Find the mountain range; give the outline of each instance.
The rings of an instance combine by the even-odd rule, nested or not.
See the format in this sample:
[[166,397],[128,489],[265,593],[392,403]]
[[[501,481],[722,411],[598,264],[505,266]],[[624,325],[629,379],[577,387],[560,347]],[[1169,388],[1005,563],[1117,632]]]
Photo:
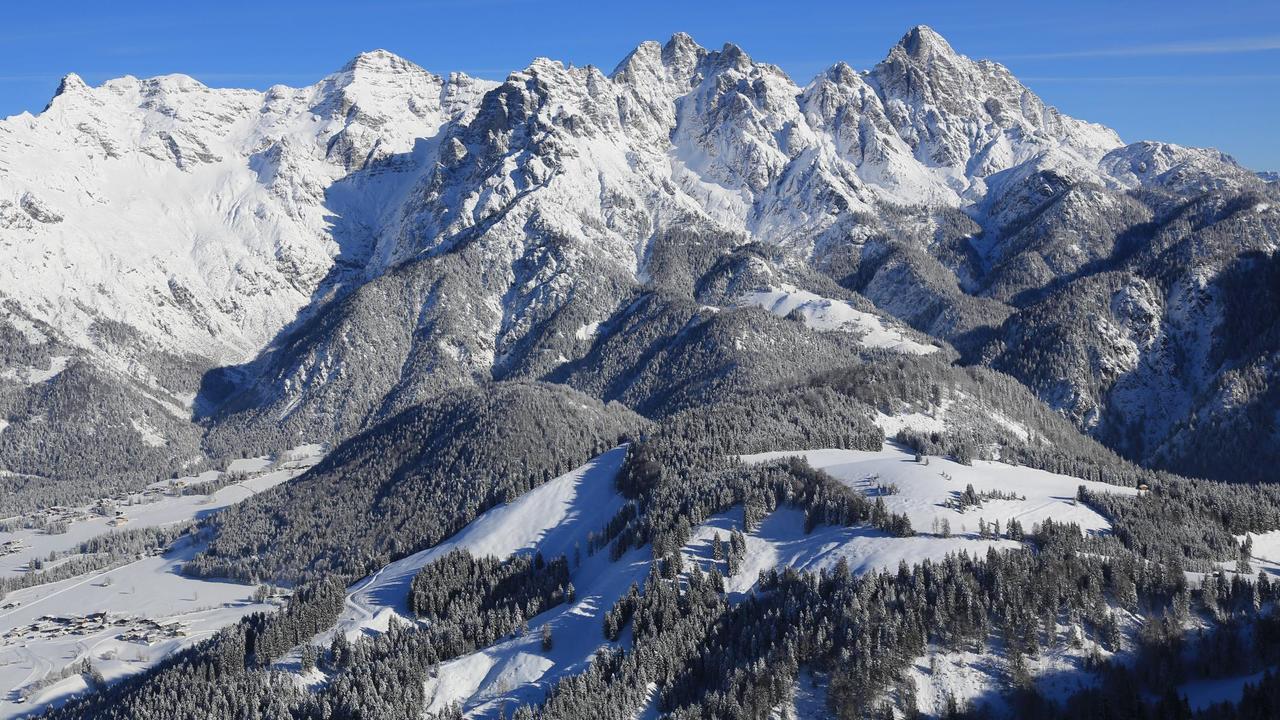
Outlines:
[[[638,46],[610,72],[541,59],[497,82],[429,72],[386,51],[366,52],[312,86],[259,91],[210,88],[187,76],[113,79],[95,88],[68,74],[45,110],[0,121],[0,331],[5,339],[0,371],[0,453],[11,488],[47,485],[37,478],[142,477],[189,469],[232,453],[342,440],[452,387],[505,379],[552,379],[656,417],[693,402],[726,376],[782,377],[863,349],[942,353],[957,363],[986,365],[1014,376],[1075,425],[1141,464],[1220,478],[1260,479],[1264,460],[1278,458],[1275,256],[1280,222],[1275,186],[1217,151],[1153,142],[1124,143],[1115,132],[1050,108],[999,63],[965,57],[925,25],[911,29],[870,71],[836,63],[803,86],[734,45],[708,50],[684,34]],[[846,332],[773,337],[723,311],[753,305],[793,312],[813,328]],[[712,367],[673,369],[697,342],[733,347]],[[680,389],[644,381],[675,372]],[[797,358],[793,343],[824,345]],[[1246,453],[1227,440],[1251,437]]]

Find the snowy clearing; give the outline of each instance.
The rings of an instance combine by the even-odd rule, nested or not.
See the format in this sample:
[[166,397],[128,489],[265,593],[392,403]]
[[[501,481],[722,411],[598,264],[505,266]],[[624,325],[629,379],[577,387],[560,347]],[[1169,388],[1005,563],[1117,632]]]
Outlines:
[[806,325],[814,330],[851,332],[860,335],[862,344],[868,347],[893,350],[901,353],[921,355],[936,352],[938,347],[912,340],[902,329],[894,327],[877,315],[857,309],[847,302],[822,297],[813,293],[784,284],[780,288],[757,291],[743,296],[737,303],[743,306],[758,306],[782,318],[795,311],[800,313]]
[[34,385],[48,381],[65,370],[71,358],[67,356],[51,356],[48,368],[31,367],[27,368],[6,368],[0,371],[0,379],[10,380],[25,385]]
[[[801,452],[776,452],[742,456],[745,462],[759,462],[793,456],[804,457],[814,468],[822,469],[851,487],[871,491],[878,485],[897,485],[898,493],[883,496],[889,511],[907,515],[917,533],[931,533],[935,519],[948,521],[953,535],[976,537],[979,518],[989,522],[999,520],[1003,527],[1015,517],[1029,532],[1033,524],[1052,518],[1055,522],[1076,523],[1085,531],[1105,531],[1110,529],[1109,522],[1092,509],[1074,501],[1079,485],[1083,485],[1093,491],[1135,495],[1137,490],[996,462],[975,460],[971,467],[941,457],[928,457],[928,464],[916,463],[914,453],[896,444],[886,443],[880,451],[820,450]],[[989,492],[1016,493],[1020,500],[984,499],[981,506],[962,513],[947,506],[947,502],[964,492],[969,483],[977,493]]]
[[[725,587],[731,597],[740,597],[752,590],[761,572],[777,567],[793,567],[803,571],[817,571],[834,568],[843,558],[855,574],[883,570],[894,570],[903,559],[910,565],[927,559],[937,561],[954,552],[964,551],[982,556],[990,546],[1013,549],[1022,546],[1016,541],[960,537],[942,538],[925,535],[903,538],[891,536],[870,526],[848,527],[821,525],[808,534],[804,533],[805,515],[802,510],[784,506],[767,516],[755,531],[746,534],[746,552],[737,573],[726,579]],[[737,508],[712,517],[695,529],[685,550],[689,558],[705,564],[710,561],[713,539],[716,534],[726,543],[733,528],[742,529],[742,509]],[[727,570],[721,563],[720,572]]]

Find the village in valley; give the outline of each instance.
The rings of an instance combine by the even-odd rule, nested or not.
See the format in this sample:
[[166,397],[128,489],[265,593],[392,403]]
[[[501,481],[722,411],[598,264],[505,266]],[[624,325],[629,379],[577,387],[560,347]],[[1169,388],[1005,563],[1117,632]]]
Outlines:
[[179,622],[164,623],[145,618],[99,611],[85,615],[45,615],[30,624],[10,629],[0,637],[0,647],[30,642],[43,639],[47,640],[71,636],[93,637],[106,630],[119,629],[114,639],[148,646],[163,640],[186,636],[183,624]]

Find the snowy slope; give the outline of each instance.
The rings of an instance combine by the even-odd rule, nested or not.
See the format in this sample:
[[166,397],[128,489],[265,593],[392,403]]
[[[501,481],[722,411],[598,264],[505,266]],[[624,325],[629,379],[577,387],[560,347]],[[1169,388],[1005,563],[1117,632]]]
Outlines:
[[[975,460],[970,467],[944,458],[930,457],[927,465],[916,462],[914,453],[893,444],[886,444],[881,451],[823,450],[790,453],[778,452],[744,456],[744,461],[755,462],[796,455],[804,457],[813,467],[824,470],[851,487],[872,491],[876,485],[895,485],[899,492],[883,496],[890,512],[907,514],[917,533],[930,533],[935,519],[949,521],[953,535],[969,538],[976,536],[979,518],[989,523],[998,519],[1004,528],[1010,519],[1017,519],[1029,532],[1033,524],[1049,519],[1055,522],[1076,523],[1085,531],[1105,531],[1111,529],[1108,521],[1092,509],[1074,501],[1079,485],[1084,485],[1091,491],[1135,495],[1137,489],[1105,484],[1003,463]],[[981,508],[970,508],[962,513],[945,505],[964,491],[969,483],[980,494],[987,491],[1013,492],[1026,499],[1008,500],[983,500]]]
[[808,327],[819,330],[850,332],[858,335],[862,344],[869,348],[888,349],[907,354],[927,354],[937,351],[937,346],[926,344],[912,338],[911,332],[876,314],[855,308],[849,302],[827,298],[782,283],[779,288],[771,288],[746,294],[738,300],[741,305],[755,305],[783,318],[797,311]]
[[[897,484],[899,493],[883,496],[891,511],[908,513],[919,535],[898,539],[871,528],[820,526],[806,535],[802,510],[781,507],[746,535],[747,547],[740,569],[725,580],[731,599],[750,592],[761,571],[788,565],[806,570],[830,569],[843,559],[855,573],[895,569],[901,561],[939,560],[956,551],[984,555],[988,547],[1017,548],[1017,541],[979,537],[976,518],[1006,522],[1015,516],[1028,527],[1046,518],[1079,524],[1089,531],[1107,531],[1106,520],[1071,499],[1080,483],[1100,491],[1134,491],[1030,469],[980,461],[971,468],[933,457],[927,466],[916,463],[912,454],[888,444],[879,452],[832,450],[770,453],[743,457],[750,463],[797,454],[857,489],[874,495],[876,484]],[[500,557],[537,551],[548,557],[569,554],[623,505],[612,484],[626,453],[619,447],[507,504],[488,511],[443,544],[392,563],[350,588],[345,611],[334,629],[315,637],[313,644],[327,645],[336,631],[352,637],[385,631],[392,617],[412,623],[407,597],[413,577],[423,566],[457,548]],[[529,619],[530,631],[439,665],[427,682],[430,711],[437,712],[459,703],[469,717],[493,717],[505,702],[537,700],[556,678],[581,671],[594,652],[607,643],[601,636],[601,614],[648,572],[651,551],[644,547],[612,563],[604,552],[588,556],[571,572],[578,599]],[[736,508],[709,518],[695,529],[683,551],[689,560],[710,565],[712,539],[742,528],[742,509]],[[981,509],[961,514],[942,505],[971,482],[979,492],[991,489],[1018,492],[1026,499],[986,501]],[[948,517],[955,531],[947,537],[928,531],[934,517]],[[551,652],[541,650],[540,629],[549,623],[555,642]],[[821,691],[809,691],[797,701],[807,708],[819,707]],[[296,662],[286,661],[283,666],[296,670]],[[1046,666],[1068,660],[1047,659]]]
[[[519,553],[541,552],[546,557],[573,556],[575,547],[586,547],[588,534],[599,530],[624,504],[613,484],[627,449],[620,446],[506,504],[489,510],[448,541],[388,565],[349,588],[346,608],[334,629],[315,637],[313,644],[328,645],[334,632],[343,632],[353,639],[364,633],[385,631],[392,616],[414,623],[407,604],[412,579],[423,566],[456,549],[503,558]],[[648,571],[651,555],[648,549],[633,550],[615,562],[604,552],[583,556],[581,565],[571,570],[577,596],[574,603],[557,606],[529,620],[529,633],[442,664],[428,683],[429,708],[435,712],[457,701],[470,712],[492,714],[505,699],[535,700],[555,678],[582,671],[598,647],[606,644],[601,631],[603,613],[636,582],[641,582]],[[552,625],[556,645],[550,653],[542,652],[540,635],[543,624]]]
[[347,608],[336,627],[353,638],[371,624],[385,630],[386,612],[391,611],[407,621],[412,618],[408,608],[408,596],[412,579],[422,567],[457,549],[464,549],[476,556],[508,557],[519,552],[542,552],[545,557],[572,556],[575,544],[585,547],[587,533],[595,531],[622,506],[622,499],[614,489],[613,480],[625,457],[626,447],[619,447],[568,473],[543,484],[509,504],[490,509],[446,542],[389,564],[351,587],[348,592]]
[[265,92],[208,88],[191,77],[174,75],[142,80],[126,76],[93,89],[71,74],[42,114],[20,114],[0,122],[0,205],[16,209],[0,218],[0,246],[6,259],[0,277],[4,293],[81,345],[92,345],[90,326],[97,317],[124,322],[171,348],[190,349],[212,358],[235,361],[253,354],[306,305],[339,256],[368,257],[387,204],[397,199],[396,186],[413,180],[412,150],[490,84],[459,76],[444,80],[383,51],[360,55],[340,71],[307,88],[274,87]]

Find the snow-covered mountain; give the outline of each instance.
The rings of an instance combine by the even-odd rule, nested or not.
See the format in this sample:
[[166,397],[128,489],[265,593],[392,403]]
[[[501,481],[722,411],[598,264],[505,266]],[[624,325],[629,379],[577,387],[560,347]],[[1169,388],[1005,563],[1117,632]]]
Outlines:
[[415,149],[435,135],[444,124],[474,109],[477,99],[493,84],[456,75],[444,80],[384,51],[360,55],[336,73],[305,89],[274,87],[264,92],[208,88],[190,77],[175,75],[143,80],[125,77],[92,89],[74,75],[67,76],[42,114],[13,116],[0,125],[0,156],[3,167],[4,292],[79,344],[91,344],[89,328],[97,317],[125,322],[174,349],[193,349],[211,358],[232,361],[252,356],[307,304],[323,280],[338,268],[361,265],[370,257],[382,220],[396,202],[396,187],[413,183]]
[[[861,72],[839,62],[804,86],[733,45],[709,51],[684,34],[638,46],[610,73],[540,58],[497,84],[460,75],[437,76],[383,50],[363,54],[313,86],[259,91],[214,89],[185,76],[112,80],[96,88],[68,75],[45,111],[0,121],[0,312],[15,349],[5,360],[0,465],[29,474],[43,467],[32,438],[64,416],[31,388],[59,381],[55,360],[116,391],[118,398],[78,417],[104,430],[77,440],[148,453],[192,459],[203,452],[184,422],[211,414],[238,439],[245,429],[294,440],[337,440],[455,384],[494,378],[580,376],[593,348],[624,325],[638,295],[659,290],[693,306],[680,322],[703,323],[697,307],[735,308],[767,293],[800,291],[865,305],[866,321],[839,325],[857,337],[872,325],[898,337],[906,331],[883,311],[949,341],[998,325],[1016,309],[1015,294],[1039,288],[1115,253],[1116,237],[1153,214],[1140,193],[1174,197],[1262,188],[1264,182],[1219,153],[1158,143],[1124,144],[1114,132],[1050,108],[998,63],[964,57],[928,27],[910,30],[875,68]],[[716,266],[717,259],[742,247],[762,248],[756,262]],[[678,262],[689,285],[672,289],[672,262]],[[881,311],[848,292],[862,290]]]

